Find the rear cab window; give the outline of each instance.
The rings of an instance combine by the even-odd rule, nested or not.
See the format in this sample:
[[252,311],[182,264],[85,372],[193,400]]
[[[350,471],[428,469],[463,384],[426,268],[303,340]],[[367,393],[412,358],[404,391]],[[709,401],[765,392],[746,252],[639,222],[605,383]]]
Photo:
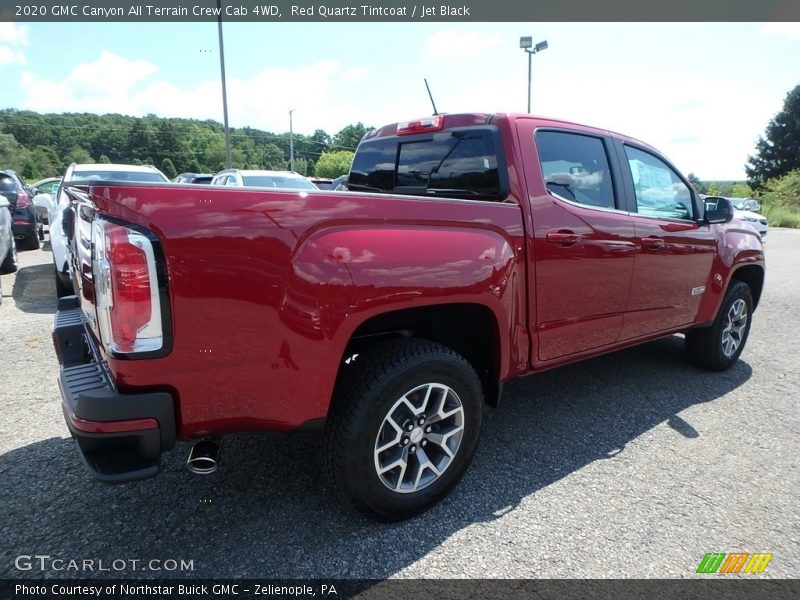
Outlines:
[[483,200],[504,200],[508,195],[504,163],[496,128],[492,126],[457,128],[429,134],[385,137],[362,142],[355,155],[348,182],[348,190],[360,191]]

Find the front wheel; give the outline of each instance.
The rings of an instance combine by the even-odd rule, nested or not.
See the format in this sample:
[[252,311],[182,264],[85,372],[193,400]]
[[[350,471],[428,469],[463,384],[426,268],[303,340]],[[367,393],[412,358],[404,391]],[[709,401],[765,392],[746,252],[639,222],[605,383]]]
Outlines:
[[736,362],[743,350],[749,334],[753,309],[752,295],[749,286],[743,282],[734,280],[730,285],[713,323],[710,327],[686,331],[685,346],[687,354],[692,362],[701,367],[715,371],[726,370]]
[[444,346],[429,341],[401,339],[386,343],[368,350],[343,367],[326,431],[326,461],[329,480],[340,499],[361,512],[385,521],[398,521],[421,513],[446,496],[456,485],[466,470],[474,454],[480,433],[483,401],[481,384],[474,370],[464,358]]

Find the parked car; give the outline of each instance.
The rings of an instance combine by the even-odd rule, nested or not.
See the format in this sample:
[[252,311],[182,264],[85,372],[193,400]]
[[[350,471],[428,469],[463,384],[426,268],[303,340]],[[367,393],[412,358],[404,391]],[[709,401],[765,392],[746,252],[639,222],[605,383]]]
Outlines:
[[12,213],[12,230],[17,244],[20,249],[29,250],[38,249],[40,245],[37,230],[36,210],[32,202],[33,195],[30,189],[21,177],[14,170],[0,171],[0,192],[9,202]]
[[[17,252],[12,229],[12,217],[10,207],[10,203],[5,196],[0,195],[0,274],[15,272],[18,266],[17,259]],[[0,278],[0,304],[2,301],[2,278]]]
[[41,205],[37,205],[35,201],[36,196],[40,194],[49,194],[53,197],[61,181],[61,177],[52,177],[40,180],[29,186],[34,200],[34,205],[37,221],[37,229],[38,237],[40,241],[44,240],[44,225],[49,225],[49,218],[47,208]]
[[331,187],[330,189],[334,191],[347,191],[347,187],[348,175],[346,174],[336,178],[332,180]]
[[[753,226],[758,232],[762,239],[768,234],[768,219],[763,215],[744,208],[747,206],[752,206],[752,204],[748,204],[748,199],[740,198],[726,198],[730,201],[734,208],[736,218],[746,222]],[[705,202],[715,202],[719,200],[720,196],[705,196]]]
[[210,184],[238,187],[260,187],[286,189],[317,190],[318,188],[306,178],[296,173],[288,171],[250,170],[229,169],[218,172]]
[[182,173],[173,179],[172,182],[177,183],[204,184],[210,184],[214,176],[213,174],[191,173]]
[[[212,186],[201,194],[187,194],[184,187],[97,182],[86,190],[67,188],[70,245],[77,296],[60,300],[53,331],[65,419],[92,474],[103,481],[126,482],[157,474],[161,455],[179,439],[196,441],[186,464],[194,473],[213,473],[218,461],[216,436],[239,431],[324,429],[325,469],[331,488],[345,503],[382,520],[401,520],[426,510],[456,486],[472,459],[481,429],[483,402],[498,405],[505,381],[681,332],[690,361],[717,372],[735,365],[745,345],[764,282],[764,249],[757,233],[733,219],[733,207],[723,198],[707,210],[687,180],[656,150],[640,141],[600,129],[525,114],[447,114],[386,126],[365,135],[354,156],[346,193]],[[518,423],[518,435],[530,435],[531,423]],[[682,394],[680,376],[672,384]]]
[[332,184],[333,180],[329,178],[310,177],[306,178],[315,185],[318,189],[325,190],[332,189]]
[[48,211],[50,244],[54,262],[56,289],[58,297],[63,297],[73,293],[67,253],[67,239],[62,227],[63,211],[69,204],[69,199],[62,191],[67,184],[86,184],[106,181],[163,183],[170,181],[163,173],[153,166],[145,165],[103,164],[72,164],[68,167],[63,179],[54,196],[42,194],[35,198],[35,203]]

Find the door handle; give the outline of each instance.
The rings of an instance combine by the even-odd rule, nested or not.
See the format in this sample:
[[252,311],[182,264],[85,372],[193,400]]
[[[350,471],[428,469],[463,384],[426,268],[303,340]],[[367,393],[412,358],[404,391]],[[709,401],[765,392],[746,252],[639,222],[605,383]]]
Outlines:
[[656,249],[664,247],[664,241],[662,238],[650,237],[642,238],[642,242],[643,246],[652,249]]
[[564,246],[569,246],[577,244],[580,240],[581,236],[573,232],[551,232],[546,235],[546,242]]

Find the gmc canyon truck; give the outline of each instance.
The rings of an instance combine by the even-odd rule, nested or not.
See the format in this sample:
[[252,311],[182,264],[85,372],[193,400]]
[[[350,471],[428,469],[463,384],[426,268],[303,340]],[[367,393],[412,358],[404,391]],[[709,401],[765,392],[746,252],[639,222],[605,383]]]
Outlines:
[[104,482],[126,482],[156,475],[162,454],[179,440],[196,441],[187,464],[193,472],[209,473],[216,467],[218,437],[231,432],[324,429],[324,459],[331,488],[349,505],[382,520],[398,520],[420,513],[448,494],[466,470],[478,445],[484,403],[496,405],[508,380],[680,332],[690,361],[718,372],[734,365],[743,350],[764,281],[764,253],[757,231],[737,220],[727,199],[705,206],[685,177],[651,146],[616,133],[571,123],[515,114],[453,114],[388,125],[365,135],[355,155],[346,192],[253,189],[173,184],[99,184],[71,187],[63,224],[70,240],[75,295],[60,299],[53,332],[66,422],[91,473]]

